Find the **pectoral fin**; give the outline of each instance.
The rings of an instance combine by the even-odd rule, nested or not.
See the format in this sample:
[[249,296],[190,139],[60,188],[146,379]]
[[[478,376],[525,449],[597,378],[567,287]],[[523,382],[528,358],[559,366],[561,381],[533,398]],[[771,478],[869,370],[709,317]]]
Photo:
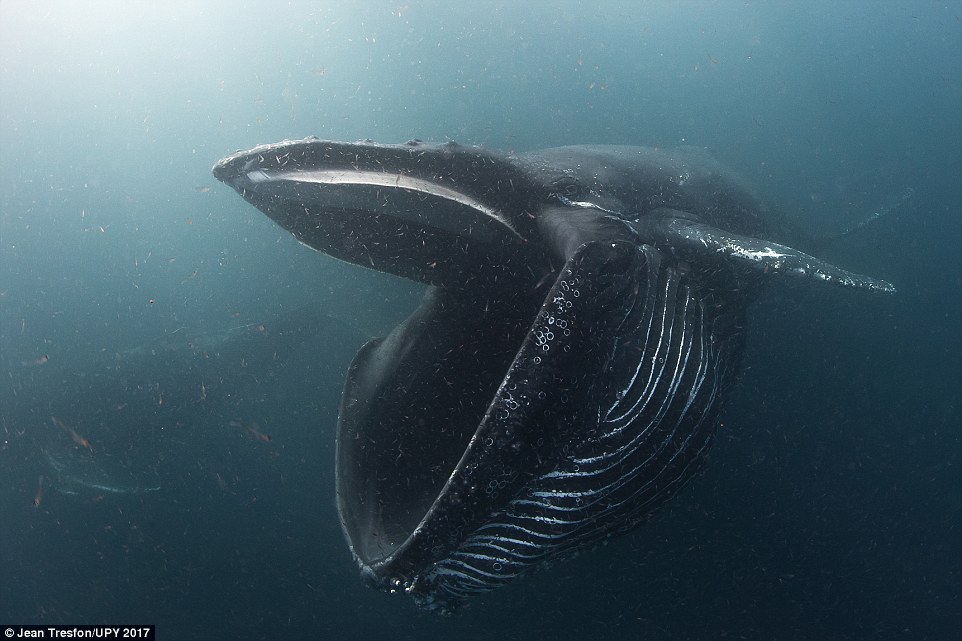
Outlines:
[[772,241],[734,234],[694,220],[685,213],[661,207],[634,224],[645,241],[670,250],[674,255],[684,260],[701,261],[714,258],[767,278],[781,275],[796,279],[808,279],[850,288],[890,293],[896,288],[888,282],[848,271],[806,253]]

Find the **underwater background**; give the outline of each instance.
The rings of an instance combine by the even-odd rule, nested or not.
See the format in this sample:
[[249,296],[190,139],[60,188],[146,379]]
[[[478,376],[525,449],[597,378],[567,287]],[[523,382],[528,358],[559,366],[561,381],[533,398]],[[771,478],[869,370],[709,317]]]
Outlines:
[[[958,2],[325,2],[90,2],[0,1],[0,624],[155,624],[160,639],[885,639],[962,639],[962,94],[962,3]],[[404,318],[421,297],[419,286],[331,260],[304,247],[209,174],[212,163],[236,149],[310,135],[339,140],[450,141],[516,151],[583,143],[705,147],[825,242],[819,256],[898,286],[891,297],[805,287],[768,293],[751,308],[742,373],[728,394],[707,469],[645,527],[481,597],[449,619],[418,612],[407,598],[364,588],[342,538],[333,501],[334,422],[344,373],[358,347]],[[870,225],[839,239],[836,234],[877,213]]]

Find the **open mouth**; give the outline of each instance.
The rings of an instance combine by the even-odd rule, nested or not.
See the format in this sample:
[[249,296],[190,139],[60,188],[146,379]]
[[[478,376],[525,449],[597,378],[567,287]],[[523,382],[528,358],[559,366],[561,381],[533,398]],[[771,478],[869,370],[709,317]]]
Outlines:
[[522,193],[526,185],[523,175],[478,176],[491,171],[473,150],[468,163],[459,157],[457,145],[427,154],[416,145],[398,146],[366,155],[364,146],[302,141],[272,145],[231,156],[216,165],[213,172],[306,245],[336,258],[431,285],[418,309],[388,335],[362,347],[350,369],[341,402],[337,440],[337,500],[344,531],[364,572],[373,582],[404,581],[430,560],[439,558],[496,508],[495,500],[518,488],[542,467],[526,458],[544,438],[529,426],[505,427],[502,405],[517,405],[516,396],[529,377],[512,382],[510,372],[527,340],[540,340],[530,332],[559,271],[530,239],[534,232],[523,201],[510,193],[515,186]]

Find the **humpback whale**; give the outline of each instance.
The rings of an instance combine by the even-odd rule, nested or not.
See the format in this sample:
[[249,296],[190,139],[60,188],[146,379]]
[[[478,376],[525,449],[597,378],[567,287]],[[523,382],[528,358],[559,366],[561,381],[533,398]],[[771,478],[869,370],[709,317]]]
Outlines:
[[423,608],[448,613],[473,595],[502,586],[534,567],[641,524],[699,470],[712,440],[720,396],[738,366],[747,306],[764,286],[808,282],[876,292],[895,291],[889,283],[845,270],[775,240],[789,224],[716,161],[697,149],[665,150],[624,146],[571,146],[514,154],[454,144],[335,142],[310,138],[264,145],[226,157],[214,165],[212,173],[307,246],[341,260],[429,285],[420,306],[388,335],[364,344],[348,370],[340,404],[336,440],[336,503],[343,531],[363,578],[373,586],[410,595]]

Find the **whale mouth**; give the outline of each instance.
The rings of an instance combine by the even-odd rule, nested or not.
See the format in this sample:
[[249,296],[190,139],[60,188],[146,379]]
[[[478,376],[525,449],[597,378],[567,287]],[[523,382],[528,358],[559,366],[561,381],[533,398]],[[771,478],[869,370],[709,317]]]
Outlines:
[[[515,486],[540,468],[522,461],[498,467],[497,474],[473,490],[450,487],[451,476],[470,468],[471,447],[484,451],[503,438],[493,410],[512,392],[502,389],[521,351],[560,269],[532,239],[537,234],[523,211],[528,204],[502,192],[524,187],[524,177],[508,170],[495,181],[505,189],[491,189],[489,176],[481,181],[476,150],[469,150],[468,162],[459,165],[461,147],[448,146],[427,155],[417,144],[377,148],[309,140],[265,146],[231,156],[217,163],[212,172],[310,248],[354,264],[430,285],[418,309],[386,337],[372,340],[359,351],[348,373],[339,413],[337,440],[337,501],[343,529],[362,571],[373,583],[382,584],[415,576],[419,566],[457,543],[450,536],[463,536],[469,524],[479,525],[492,508],[487,484]],[[425,524],[449,532],[449,536],[425,535]],[[428,550],[420,541],[433,539]]]
[[344,149],[334,143],[299,141],[236,155],[217,163],[213,173],[311,248],[361,266],[431,285],[416,312],[386,337],[373,340],[361,349],[350,368],[340,410],[338,434],[338,501],[344,528],[361,565],[371,567],[386,563],[408,541],[440,497],[445,484],[465,454],[531,326],[548,285],[554,281],[548,260],[533,258],[528,241],[490,192],[458,189],[455,181],[440,179],[414,146],[400,147],[400,158],[386,158],[382,149],[375,159],[364,160],[363,146]]
[[360,563],[367,568],[386,564],[425,519],[476,434],[534,320],[554,273],[547,259],[536,255],[527,239],[532,231],[521,229],[505,212],[508,204],[489,188],[471,190],[477,174],[474,162],[453,180],[449,169],[456,166],[458,147],[450,147],[447,154],[425,155],[413,144],[367,154],[365,146],[307,140],[283,143],[236,154],[215,164],[213,173],[310,248],[357,265],[431,285],[417,311],[384,338],[371,341],[358,353],[348,375],[340,410],[338,434],[338,499],[344,530]]

